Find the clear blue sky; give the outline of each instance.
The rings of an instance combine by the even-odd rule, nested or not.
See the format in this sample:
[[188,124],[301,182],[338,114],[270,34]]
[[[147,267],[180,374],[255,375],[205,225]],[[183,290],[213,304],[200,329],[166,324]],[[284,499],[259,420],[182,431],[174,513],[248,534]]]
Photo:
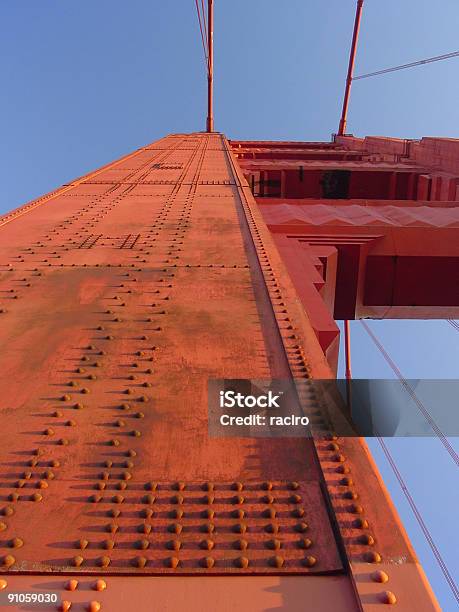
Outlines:
[[[193,0],[39,0],[16,0],[0,3],[0,44],[2,91],[0,98],[0,214],[167,133],[202,130],[205,116],[205,84],[202,55]],[[356,0],[216,0],[216,128],[235,138],[327,140],[337,127]],[[374,134],[418,138],[424,135],[459,137],[459,58],[354,83],[348,129],[358,135]],[[456,0],[366,0],[356,74],[457,50],[458,46],[459,6]],[[458,483],[455,467],[436,440],[391,440],[391,448],[451,571],[458,575],[455,517],[459,501],[451,489]],[[445,322],[390,322],[370,322],[407,377],[457,377],[459,358],[459,335]],[[444,610],[457,608],[377,447],[372,446],[389,487]],[[358,322],[353,327],[354,375],[358,377],[392,377]]]

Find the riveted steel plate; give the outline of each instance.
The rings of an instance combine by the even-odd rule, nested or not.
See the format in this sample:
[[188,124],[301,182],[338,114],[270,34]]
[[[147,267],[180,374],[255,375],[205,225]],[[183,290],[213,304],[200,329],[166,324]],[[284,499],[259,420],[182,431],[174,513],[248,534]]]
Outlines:
[[[207,382],[209,378],[307,377],[307,369],[287,313],[291,297],[281,292],[243,203],[222,135],[168,136],[161,147],[144,149],[72,184],[1,226],[0,274],[0,567],[7,572],[61,571],[119,573],[331,573],[344,571],[321,487],[322,477],[311,439],[210,439],[207,434]],[[161,173],[170,185],[148,187],[145,182]],[[213,483],[214,489],[205,492],[206,483]],[[215,542],[205,551],[205,539]]]

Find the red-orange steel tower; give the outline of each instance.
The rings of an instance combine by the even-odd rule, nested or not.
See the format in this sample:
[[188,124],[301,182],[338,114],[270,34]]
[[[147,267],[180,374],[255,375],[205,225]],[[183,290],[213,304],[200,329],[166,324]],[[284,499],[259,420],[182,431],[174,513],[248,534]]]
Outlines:
[[[169,135],[0,218],[0,325],[1,419],[0,560],[8,588],[23,590],[57,589],[75,607],[95,601],[110,610],[192,609],[380,610],[386,605],[419,612],[439,609],[363,441],[355,438],[213,439],[207,433],[207,382],[209,378],[289,378],[297,380],[301,399],[309,379],[334,377],[339,338],[335,318],[458,317],[457,275],[459,251],[458,184],[459,141],[428,138],[419,141],[339,136],[329,143],[285,142],[229,142],[221,133]],[[323,406],[308,397],[320,426]],[[103,576],[106,589],[91,591]]]

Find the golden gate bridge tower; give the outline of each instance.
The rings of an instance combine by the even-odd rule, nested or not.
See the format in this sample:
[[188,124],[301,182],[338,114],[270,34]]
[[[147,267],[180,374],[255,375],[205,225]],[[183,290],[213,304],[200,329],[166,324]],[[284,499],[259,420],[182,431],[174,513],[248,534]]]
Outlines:
[[208,118],[205,132],[168,135],[0,217],[0,464],[0,591],[59,592],[63,601],[48,604],[51,610],[251,610],[378,611],[387,608],[420,612],[440,610],[363,439],[332,434],[290,438],[211,438],[207,428],[208,379],[284,379],[296,381],[299,398],[312,402],[311,423],[320,432],[323,408],[302,385],[314,379],[335,379],[340,333],[335,321],[365,318],[453,318],[458,315],[459,211],[459,141],[441,138],[414,140],[354,136],[346,133],[346,117],[363,0],[359,0],[340,129],[330,142],[235,141],[214,130],[212,100],[213,0],[209,0],[207,17],[199,10],[208,71]]

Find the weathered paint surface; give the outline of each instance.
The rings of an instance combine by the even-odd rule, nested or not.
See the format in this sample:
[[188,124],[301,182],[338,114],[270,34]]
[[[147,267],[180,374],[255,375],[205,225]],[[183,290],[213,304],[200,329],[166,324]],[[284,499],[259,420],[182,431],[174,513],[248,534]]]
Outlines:
[[[389,587],[405,610],[416,592],[416,610],[437,609],[378,476],[360,441],[325,439],[320,404],[311,399],[301,381],[333,375],[309,318],[308,309],[287,273],[275,243],[225,138],[218,134],[171,135],[0,219],[0,382],[1,388],[0,477],[0,559],[8,581],[31,589],[64,588],[66,579],[36,576],[43,571],[77,576],[82,587],[65,597],[81,606],[89,606],[92,577],[103,575],[108,585],[98,599],[110,609],[131,609],[126,599],[130,592],[138,609],[149,609],[148,593],[154,589],[160,609],[184,609],[180,602],[188,594],[197,609],[206,609],[198,594],[204,591],[220,602],[231,589],[228,607],[255,610],[278,606],[294,610],[298,600],[312,602],[316,610],[380,609]],[[315,408],[316,439],[209,439],[207,432],[207,379],[212,378],[270,378],[295,378],[301,405]],[[384,568],[390,578],[387,585],[372,578],[376,568]]]

